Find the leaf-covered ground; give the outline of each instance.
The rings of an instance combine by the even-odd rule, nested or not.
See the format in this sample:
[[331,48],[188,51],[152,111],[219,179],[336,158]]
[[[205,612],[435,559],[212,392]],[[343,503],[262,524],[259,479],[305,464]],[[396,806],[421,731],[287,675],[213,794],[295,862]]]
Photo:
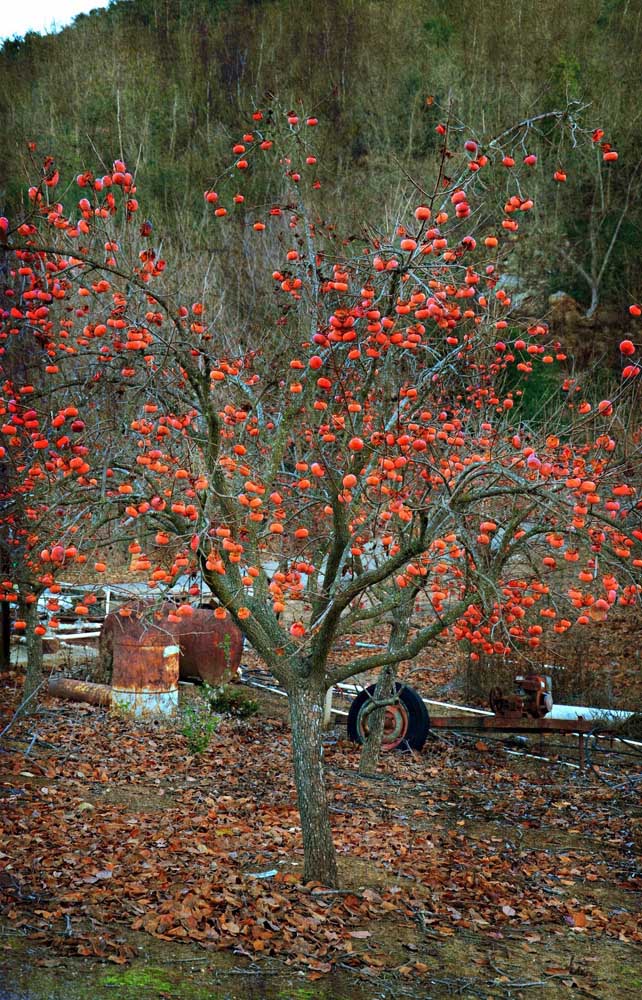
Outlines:
[[[328,735],[325,757],[342,886],[338,892],[302,882],[302,847],[289,759],[289,729],[283,703],[265,694],[261,714],[250,721],[223,721],[203,755],[191,756],[178,724],[135,723],[87,706],[48,701],[37,716],[13,726],[2,742],[0,756],[0,898],[4,919],[0,967],[10,979],[14,939],[24,940],[39,962],[82,956],[129,967],[143,940],[197,946],[206,955],[230,950],[242,961],[276,962],[315,980],[338,974],[374,986],[352,996],[596,997],[637,996],[642,988],[642,876],[635,862],[642,838],[641,771],[635,758],[599,757],[600,770],[580,774],[575,768],[507,754],[502,744],[442,736],[417,755],[387,754],[375,779],[357,775],[358,751],[336,731]],[[5,684],[2,719],[9,721],[17,693]],[[148,995],[180,997],[170,985]]]

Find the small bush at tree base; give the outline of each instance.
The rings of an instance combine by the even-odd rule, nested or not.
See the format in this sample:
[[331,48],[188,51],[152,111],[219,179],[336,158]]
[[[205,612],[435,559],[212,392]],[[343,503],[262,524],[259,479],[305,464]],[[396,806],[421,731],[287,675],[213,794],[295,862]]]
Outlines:
[[186,740],[191,754],[199,755],[208,749],[213,735],[217,728],[220,721],[219,717],[208,712],[205,706],[199,705],[187,705],[182,712],[182,722],[181,731]]
[[242,690],[229,685],[221,687],[213,687],[205,683],[201,690],[203,696],[209,705],[211,711],[243,719],[248,718],[258,713],[259,709],[259,704],[257,700],[250,697]]

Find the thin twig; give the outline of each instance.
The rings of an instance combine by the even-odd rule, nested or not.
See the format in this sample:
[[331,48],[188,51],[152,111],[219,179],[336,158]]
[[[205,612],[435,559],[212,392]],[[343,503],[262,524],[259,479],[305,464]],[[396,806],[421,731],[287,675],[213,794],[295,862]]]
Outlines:
[[2,739],[19,717],[24,708],[36,695],[45,683],[44,679],[34,690],[17,708],[12,718],[0,734],[0,739]]

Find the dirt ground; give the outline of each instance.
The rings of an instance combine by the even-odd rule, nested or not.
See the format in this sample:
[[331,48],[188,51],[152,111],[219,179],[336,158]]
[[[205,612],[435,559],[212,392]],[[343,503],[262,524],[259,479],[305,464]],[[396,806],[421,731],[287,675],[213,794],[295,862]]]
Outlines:
[[[118,996],[186,1000],[203,997],[440,998],[634,998],[642,991],[641,759],[593,753],[591,770],[579,772],[570,745],[549,746],[545,762],[503,743],[445,734],[430,738],[422,752],[386,754],[375,778],[358,776],[358,749],[347,741],[340,725],[326,734],[325,761],[342,886],[338,893],[301,881],[302,849],[290,767],[287,703],[277,695],[251,688],[262,708],[249,720],[223,719],[202,754],[190,754],[183,721],[137,723],[90,706],[45,700],[37,715],[13,725],[0,744],[0,997],[7,1000]],[[3,675],[0,731],[10,719],[19,694],[18,675]],[[199,698],[194,689],[183,688],[183,703]]]

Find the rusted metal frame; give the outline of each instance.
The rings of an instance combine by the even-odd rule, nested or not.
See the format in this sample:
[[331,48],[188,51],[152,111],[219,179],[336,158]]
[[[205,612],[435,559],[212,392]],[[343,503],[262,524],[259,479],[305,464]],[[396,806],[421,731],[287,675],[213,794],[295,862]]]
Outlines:
[[593,732],[595,728],[595,721],[582,719],[570,720],[540,719],[507,719],[499,717],[475,717],[441,716],[431,718],[431,727],[443,729],[458,729],[491,730],[510,732],[526,732],[537,733],[541,732],[580,733],[587,735]]
[[[541,719],[510,719],[498,717],[486,717],[462,718],[453,716],[432,717],[430,723],[432,728],[441,729],[461,729],[481,731],[498,731],[512,733],[531,733],[538,734],[540,738],[539,751],[543,754],[543,738],[545,733],[577,734],[578,739],[579,768],[583,771],[586,765],[586,741],[588,736],[594,732],[594,721],[585,719],[567,720]],[[606,735],[611,735],[607,730]]]

